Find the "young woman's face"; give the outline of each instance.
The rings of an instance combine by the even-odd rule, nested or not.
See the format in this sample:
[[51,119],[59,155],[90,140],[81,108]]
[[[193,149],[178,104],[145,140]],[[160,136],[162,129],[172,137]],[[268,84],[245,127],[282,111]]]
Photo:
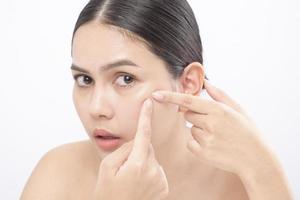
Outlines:
[[[141,42],[130,40],[117,31],[95,22],[91,22],[80,27],[75,33],[72,48],[72,53],[73,65],[81,68],[88,72],[83,72],[73,69],[72,74],[76,77],[73,92],[73,99],[75,107],[80,119],[92,142],[96,143],[93,134],[94,128],[104,129],[120,137],[122,143],[127,142],[135,137],[141,106],[146,98],[151,97],[151,93],[156,90],[173,90],[174,87],[173,82],[162,60],[150,52]],[[172,128],[176,122],[177,118],[178,106],[167,104],[161,104],[153,101],[152,130],[152,144],[157,145],[163,145],[171,136]],[[113,63],[120,60],[127,60],[137,65],[129,64],[106,69],[103,67],[109,63]]]

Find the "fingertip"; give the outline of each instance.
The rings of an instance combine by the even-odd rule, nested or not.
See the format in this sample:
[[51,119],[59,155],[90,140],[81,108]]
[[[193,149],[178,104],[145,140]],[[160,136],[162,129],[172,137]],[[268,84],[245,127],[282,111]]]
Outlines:
[[147,98],[144,102],[144,104],[147,108],[151,108],[152,104],[152,102],[151,98]]
[[199,143],[195,140],[192,140],[188,141],[187,145],[188,149],[192,150],[191,151],[196,153],[197,151],[197,153],[201,151],[202,149],[202,148]]
[[164,100],[164,96],[160,91],[156,91],[152,93],[152,98],[158,101],[163,101]]

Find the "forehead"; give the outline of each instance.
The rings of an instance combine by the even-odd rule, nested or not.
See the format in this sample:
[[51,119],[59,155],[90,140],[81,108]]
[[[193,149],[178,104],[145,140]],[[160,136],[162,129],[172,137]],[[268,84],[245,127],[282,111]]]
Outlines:
[[72,55],[73,63],[79,66],[86,67],[91,66],[101,66],[119,59],[128,59],[134,61],[137,65],[142,66],[164,66],[164,62],[150,51],[149,51],[144,43],[140,41],[136,40],[135,41],[125,36],[119,31],[106,25],[103,25],[96,22],[91,22],[81,26],[76,32],[74,36],[72,48]]

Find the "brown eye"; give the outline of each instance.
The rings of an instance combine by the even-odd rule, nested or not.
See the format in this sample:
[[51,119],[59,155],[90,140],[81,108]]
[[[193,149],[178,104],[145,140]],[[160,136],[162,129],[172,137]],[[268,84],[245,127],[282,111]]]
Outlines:
[[118,76],[117,80],[116,78],[116,83],[121,87],[130,87],[132,86],[131,82],[132,84],[135,80],[135,78],[129,75],[125,74]]
[[81,74],[76,75],[74,76],[74,80],[76,81],[78,86],[81,87],[85,87],[91,83],[92,83],[92,79],[88,76]]

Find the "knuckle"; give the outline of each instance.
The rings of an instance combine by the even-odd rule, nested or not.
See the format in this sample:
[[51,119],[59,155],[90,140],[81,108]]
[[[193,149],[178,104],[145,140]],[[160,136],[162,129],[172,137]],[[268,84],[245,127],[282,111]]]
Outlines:
[[202,137],[201,133],[202,134],[199,130],[199,129],[193,126],[191,130],[191,133],[192,135],[196,140],[197,141],[200,143],[201,147],[205,147],[204,141],[203,141]]
[[209,133],[205,133],[204,138],[205,142],[206,140],[207,146],[211,146],[213,143],[213,137],[214,135]]
[[194,126],[191,127],[191,131],[192,133],[196,132],[197,128]]
[[199,133],[200,135],[198,128],[194,126],[192,126],[191,131],[191,132],[194,137],[198,137]]
[[207,123],[209,122],[205,123],[205,125],[206,129],[210,132],[214,132],[214,125],[211,123]]

